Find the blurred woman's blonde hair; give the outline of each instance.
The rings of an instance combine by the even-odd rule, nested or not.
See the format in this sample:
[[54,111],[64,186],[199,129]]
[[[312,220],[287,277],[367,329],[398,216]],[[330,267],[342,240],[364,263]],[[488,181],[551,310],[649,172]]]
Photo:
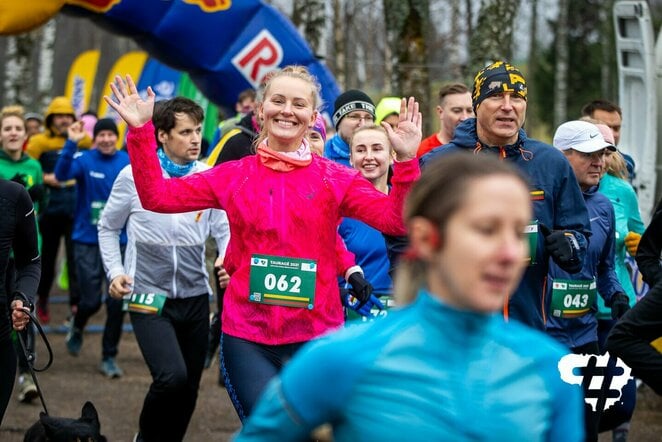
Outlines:
[[616,151],[607,156],[606,161],[606,172],[611,175],[624,180],[627,180],[629,176],[627,168],[627,164],[623,156],[620,152]]

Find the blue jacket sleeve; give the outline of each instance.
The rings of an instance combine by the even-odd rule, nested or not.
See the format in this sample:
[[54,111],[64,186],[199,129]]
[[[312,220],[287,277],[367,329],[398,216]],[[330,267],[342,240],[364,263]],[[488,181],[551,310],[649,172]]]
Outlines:
[[74,156],[77,150],[77,144],[71,140],[67,140],[56,163],[54,171],[57,181],[66,181],[72,179],[77,178],[81,171],[81,169],[76,160],[74,160]]
[[552,374],[553,384],[549,387],[555,391],[549,437],[547,439],[548,442],[561,441],[575,441],[577,442],[584,441],[583,404],[583,398],[580,386],[569,384],[561,380],[557,370],[552,366]]
[[240,432],[234,436],[233,441],[238,442],[277,442],[285,440],[296,441],[303,441],[310,440],[310,434],[314,427],[300,418],[283,396],[281,378],[275,378],[270,382],[252,414],[244,424]]
[[608,232],[606,241],[603,247],[597,270],[597,283],[598,291],[605,301],[605,305],[611,305],[611,299],[613,294],[617,292],[626,293],[621,285],[616,274],[615,269],[615,216],[613,207],[609,207],[609,216],[610,228]]
[[590,223],[587,208],[580,188],[570,164],[567,160],[564,163],[566,169],[559,184],[558,193],[554,199],[554,229],[569,231],[573,234],[577,241],[580,249],[577,256],[579,270],[583,265],[588,245],[588,238],[590,235]]
[[636,194],[630,185],[628,192],[624,192],[623,196],[627,210],[628,218],[627,220],[628,230],[641,234],[645,231],[645,226],[641,218],[640,211]]
[[364,372],[362,368],[370,365],[377,351],[358,351],[365,342],[350,338],[365,331],[366,326],[357,326],[307,344],[285,367],[279,376],[271,382],[241,431],[235,440],[243,442],[254,441],[310,440],[310,432],[322,424],[336,422],[341,418],[345,405],[356,383]]

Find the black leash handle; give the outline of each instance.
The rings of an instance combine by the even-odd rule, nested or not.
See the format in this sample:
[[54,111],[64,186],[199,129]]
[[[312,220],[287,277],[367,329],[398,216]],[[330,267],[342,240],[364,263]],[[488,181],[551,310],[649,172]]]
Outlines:
[[35,372],[44,372],[52,365],[53,359],[53,353],[49,342],[39,322],[32,313],[24,310],[22,311],[29,316],[30,320],[29,326],[35,326],[45,345],[48,353],[48,360],[45,366],[41,368],[34,368],[34,355],[29,352],[26,345],[21,332],[17,331],[16,335],[17,335],[21,348],[26,359],[31,376],[34,382],[43,408],[46,415],[49,415],[42,392],[37,379]]

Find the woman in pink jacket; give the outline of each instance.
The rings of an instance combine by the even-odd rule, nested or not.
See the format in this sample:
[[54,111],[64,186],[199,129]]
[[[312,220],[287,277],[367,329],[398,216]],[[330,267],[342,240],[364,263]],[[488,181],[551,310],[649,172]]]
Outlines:
[[304,67],[287,67],[271,76],[265,83],[256,112],[264,127],[257,141],[257,155],[226,163],[204,172],[174,179],[163,179],[155,149],[154,129],[151,120],[155,96],[150,88],[146,99],[141,98],[132,79],[119,77],[112,89],[117,101],[104,97],[129,125],[128,148],[134,173],[137,190],[144,208],[157,212],[172,213],[217,208],[227,211],[232,234],[224,262],[225,269],[232,276],[225,295],[222,319],[221,362],[228,392],[241,420],[247,416],[266,384],[304,343],[342,325],[343,316],[336,276],[336,237],[340,217],[356,218],[389,235],[404,235],[406,231],[402,217],[403,200],[420,173],[415,154],[421,139],[421,117],[416,100],[402,101],[399,124],[396,129],[385,128],[396,153],[391,194],[384,195],[356,171],[311,154],[305,135],[315,121],[320,86]]

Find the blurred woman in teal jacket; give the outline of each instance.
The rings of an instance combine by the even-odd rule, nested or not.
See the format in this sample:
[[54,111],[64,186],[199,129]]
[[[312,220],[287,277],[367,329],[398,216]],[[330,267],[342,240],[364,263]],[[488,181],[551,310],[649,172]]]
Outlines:
[[325,422],[332,426],[334,441],[368,441],[437,440],[470,441],[583,441],[581,389],[564,381],[560,361],[567,351],[549,337],[516,321],[506,322],[500,311],[522,276],[528,254],[528,239],[524,232],[532,214],[529,190],[523,178],[507,163],[490,156],[457,154],[430,163],[409,194],[405,207],[405,221],[409,230],[410,248],[399,265],[394,292],[402,307],[371,323],[360,324],[306,345],[268,386],[260,402],[237,437],[236,442],[310,440],[310,433]]

